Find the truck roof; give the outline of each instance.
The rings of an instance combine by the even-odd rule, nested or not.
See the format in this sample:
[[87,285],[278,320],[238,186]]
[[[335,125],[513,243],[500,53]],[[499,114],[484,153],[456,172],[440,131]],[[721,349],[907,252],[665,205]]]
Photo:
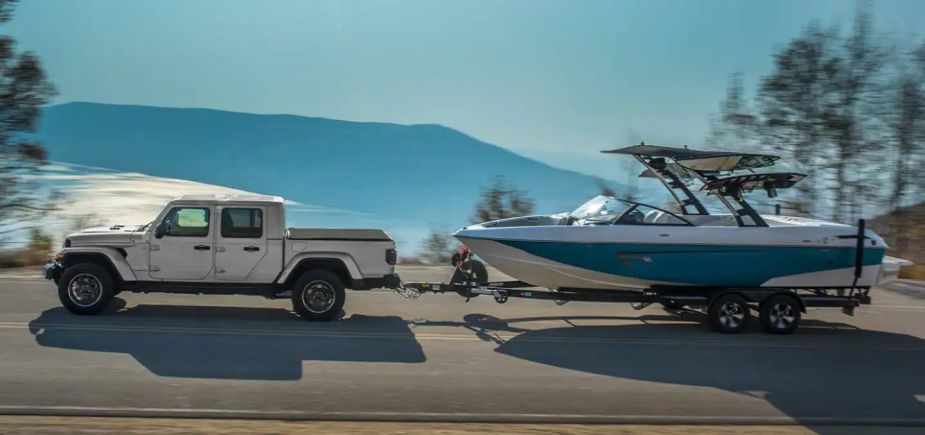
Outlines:
[[204,202],[229,203],[272,204],[284,204],[283,198],[278,196],[261,195],[253,194],[239,194],[217,193],[211,193],[209,194],[185,194],[174,198],[173,202]]

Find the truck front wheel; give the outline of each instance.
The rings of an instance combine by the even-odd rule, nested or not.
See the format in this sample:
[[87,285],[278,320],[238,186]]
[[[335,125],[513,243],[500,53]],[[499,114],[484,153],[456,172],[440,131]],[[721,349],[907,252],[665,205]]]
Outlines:
[[317,321],[329,321],[335,319],[343,307],[346,296],[343,283],[337,275],[329,271],[320,269],[306,272],[295,282],[292,291],[292,301],[294,311],[306,320]]
[[75,264],[65,270],[58,281],[58,292],[59,298],[64,307],[73,313],[82,315],[89,314],[97,314],[103,310],[112,299],[115,287],[113,278],[106,269],[98,265],[90,263]]

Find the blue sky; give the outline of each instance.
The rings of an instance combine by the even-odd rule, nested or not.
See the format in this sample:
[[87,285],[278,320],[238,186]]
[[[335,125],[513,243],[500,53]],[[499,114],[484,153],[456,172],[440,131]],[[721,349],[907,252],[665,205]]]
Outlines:
[[[441,123],[502,146],[548,155],[558,152],[585,153],[641,139],[651,143],[694,144],[702,142],[732,72],[741,70],[749,88],[770,69],[772,54],[812,19],[849,25],[856,1],[578,1],[376,1],[90,0],[84,1],[28,0],[19,5],[14,20],[0,30],[17,38],[20,47],[38,52],[61,93],[56,102],[83,101],[214,108],[260,113],[287,113],[345,119],[413,123]],[[907,40],[924,36],[918,30],[925,21],[925,0],[871,2],[879,27]]]

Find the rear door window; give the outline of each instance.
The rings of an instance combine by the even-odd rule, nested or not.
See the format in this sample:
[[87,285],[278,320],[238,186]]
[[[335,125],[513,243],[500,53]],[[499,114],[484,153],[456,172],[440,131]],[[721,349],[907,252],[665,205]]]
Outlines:
[[221,213],[222,222],[221,231],[222,238],[261,238],[263,234],[263,213],[261,209],[253,208],[224,208]]

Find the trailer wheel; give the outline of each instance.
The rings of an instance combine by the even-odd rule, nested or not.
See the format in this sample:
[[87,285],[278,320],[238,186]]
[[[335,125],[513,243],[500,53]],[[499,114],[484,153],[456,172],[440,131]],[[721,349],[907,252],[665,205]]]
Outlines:
[[305,272],[295,283],[292,290],[292,301],[294,311],[304,319],[312,321],[329,321],[335,319],[343,307],[346,296],[343,283],[337,275],[327,270],[318,269]]
[[770,297],[761,304],[759,317],[762,325],[766,332],[774,334],[790,334],[797,328],[801,318],[801,308],[798,302],[794,297],[784,294],[778,294]]
[[708,314],[709,320],[716,331],[724,333],[739,333],[746,329],[750,315],[750,309],[745,298],[737,294],[726,294],[717,298],[710,306],[708,310]]
[[[453,275],[450,280],[450,284],[457,284],[478,285],[488,282],[488,274],[486,266],[481,262],[477,260],[470,260],[461,267],[457,267]],[[478,294],[467,295],[467,292],[463,290],[457,290],[457,293],[464,297],[476,297]]]

